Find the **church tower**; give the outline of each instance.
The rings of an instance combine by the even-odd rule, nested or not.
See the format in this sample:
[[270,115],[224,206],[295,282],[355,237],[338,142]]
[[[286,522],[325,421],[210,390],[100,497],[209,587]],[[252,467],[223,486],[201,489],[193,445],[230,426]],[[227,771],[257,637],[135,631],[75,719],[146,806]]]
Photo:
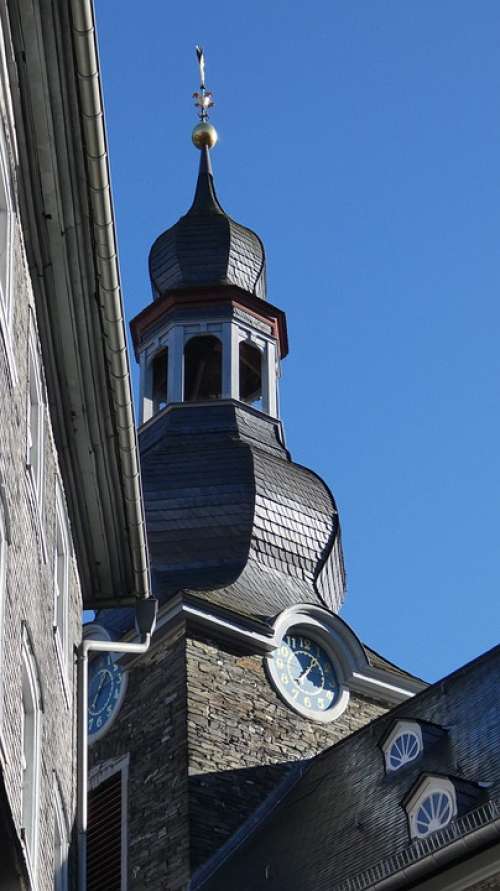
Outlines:
[[[201,89],[195,94],[201,117],[192,137],[201,157],[193,202],[187,213],[154,241],[148,262],[154,299],[131,323],[136,358],[140,367],[140,445],[153,592],[160,602],[158,629],[150,653],[132,662],[114,661],[109,698],[97,681],[89,703],[91,751],[89,877],[114,859],[116,882],[126,875],[127,886],[108,882],[107,889],[201,888],[230,850],[268,814],[311,757],[420,689],[418,682],[371,652],[339,617],[345,583],[338,511],[331,491],[314,472],[294,463],[285,443],[278,396],[279,368],[288,351],[285,313],[267,298],[265,250],[259,235],[227,215],[216,194],[210,155],[218,137],[207,116],[213,99],[205,87],[203,54],[199,51]],[[95,618],[101,634],[129,640],[134,635],[132,611],[103,611]],[[101,819],[112,796],[115,825]]]

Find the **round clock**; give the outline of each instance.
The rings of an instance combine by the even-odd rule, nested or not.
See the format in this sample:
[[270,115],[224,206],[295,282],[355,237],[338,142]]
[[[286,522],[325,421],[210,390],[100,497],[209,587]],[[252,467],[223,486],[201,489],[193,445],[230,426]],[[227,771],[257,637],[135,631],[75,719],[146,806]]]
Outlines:
[[126,680],[126,675],[109,653],[94,659],[89,668],[88,701],[88,726],[89,742],[93,742],[103,734],[109,727],[112,720],[117,714],[125,692]]
[[341,690],[331,658],[323,647],[313,639],[299,633],[290,632],[282,640],[280,645],[267,659],[267,666],[270,677],[281,697],[299,713],[322,721],[331,720],[337,716],[337,706]]

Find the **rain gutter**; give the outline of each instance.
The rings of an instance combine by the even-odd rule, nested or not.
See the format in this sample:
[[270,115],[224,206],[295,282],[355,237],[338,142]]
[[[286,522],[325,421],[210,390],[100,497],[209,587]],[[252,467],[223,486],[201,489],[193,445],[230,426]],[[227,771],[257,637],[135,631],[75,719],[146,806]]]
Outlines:
[[129,532],[136,597],[148,598],[151,594],[145,522],[135,421],[131,396],[131,380],[126,338],[109,167],[94,11],[92,0],[70,0],[73,38],[82,129],[92,215],[95,261],[99,283],[99,296],[104,332],[104,346],[109,369],[109,378],[115,415],[127,525]]

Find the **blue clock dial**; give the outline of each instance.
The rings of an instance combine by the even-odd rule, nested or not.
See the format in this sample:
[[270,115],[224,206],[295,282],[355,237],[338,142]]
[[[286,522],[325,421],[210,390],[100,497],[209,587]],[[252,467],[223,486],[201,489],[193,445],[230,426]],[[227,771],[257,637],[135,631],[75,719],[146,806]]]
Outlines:
[[88,729],[89,737],[95,737],[103,732],[120,706],[124,691],[125,676],[120,667],[115,663],[110,655],[107,654],[94,660],[91,664],[89,671],[88,700]]
[[312,716],[327,712],[336,702],[339,689],[339,685],[331,659],[322,646],[302,634],[289,634],[283,638],[281,644],[269,660],[268,665],[271,676],[281,695],[298,710]]

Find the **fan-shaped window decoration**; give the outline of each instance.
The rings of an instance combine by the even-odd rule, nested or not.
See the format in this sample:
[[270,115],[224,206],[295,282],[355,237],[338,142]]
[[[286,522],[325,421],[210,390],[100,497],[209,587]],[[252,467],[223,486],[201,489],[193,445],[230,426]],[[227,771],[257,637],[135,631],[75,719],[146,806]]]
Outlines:
[[410,831],[412,838],[425,838],[437,830],[445,828],[457,814],[456,792],[453,783],[447,778],[439,776],[427,776],[419,785],[406,807],[408,813],[410,825]]
[[417,810],[415,817],[415,822],[416,834],[420,837],[424,837],[437,830],[443,828],[450,822],[453,812],[453,803],[448,792],[442,790],[438,790],[431,793],[424,798]]
[[210,335],[192,337],[186,344],[184,352],[184,366],[185,376],[184,397],[185,401],[206,401],[220,398],[222,389],[222,343],[217,337]]
[[398,770],[414,760],[420,755],[423,750],[422,730],[418,722],[414,721],[397,721],[382,747],[384,752],[387,772],[393,772]]
[[389,766],[392,771],[396,770],[413,760],[418,756],[421,750],[419,740],[416,734],[412,732],[405,732],[397,736],[390,748],[388,755]]

